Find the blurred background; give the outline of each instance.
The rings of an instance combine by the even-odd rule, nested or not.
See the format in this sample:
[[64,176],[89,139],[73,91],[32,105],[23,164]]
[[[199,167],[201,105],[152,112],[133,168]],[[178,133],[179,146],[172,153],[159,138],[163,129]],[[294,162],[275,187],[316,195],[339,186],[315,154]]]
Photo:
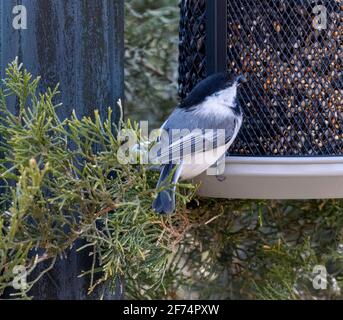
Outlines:
[[148,120],[151,126],[158,128],[163,120],[176,105],[178,100],[177,92],[178,88],[177,84],[178,76],[178,33],[179,15],[178,0],[130,0],[126,2],[126,23],[125,40],[126,50],[125,54],[126,62],[125,69],[126,111],[126,115],[131,118],[137,120]]
[[[133,298],[267,299],[343,299],[342,289],[343,283],[343,200],[307,201],[241,201],[206,199],[199,199],[190,204],[187,215],[180,222],[183,232],[175,245],[174,252],[164,279],[164,286],[158,289],[149,286],[148,274],[143,287],[139,282],[128,294]],[[126,96],[125,107],[126,117],[136,120],[149,120],[150,128],[158,128],[169,113],[178,103],[177,85],[178,71],[178,33],[179,13],[178,0],[126,0],[126,7],[126,67]],[[314,289],[313,282],[318,274],[314,272],[316,266],[324,267],[328,275],[319,281],[324,289]]]

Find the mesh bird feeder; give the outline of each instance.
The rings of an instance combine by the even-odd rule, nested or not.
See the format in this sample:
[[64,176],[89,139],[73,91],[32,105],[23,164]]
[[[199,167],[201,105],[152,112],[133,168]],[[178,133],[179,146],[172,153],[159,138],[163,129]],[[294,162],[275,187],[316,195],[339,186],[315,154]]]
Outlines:
[[249,82],[242,88],[239,98],[245,113],[243,128],[228,157],[224,179],[203,174],[200,178],[201,183],[200,194],[204,196],[230,198],[298,199],[343,198],[343,133],[342,129],[343,87],[342,65],[343,55],[342,41],[343,31],[343,5],[342,0],[181,0],[179,91],[182,100],[200,80],[215,72],[232,71],[245,74]]

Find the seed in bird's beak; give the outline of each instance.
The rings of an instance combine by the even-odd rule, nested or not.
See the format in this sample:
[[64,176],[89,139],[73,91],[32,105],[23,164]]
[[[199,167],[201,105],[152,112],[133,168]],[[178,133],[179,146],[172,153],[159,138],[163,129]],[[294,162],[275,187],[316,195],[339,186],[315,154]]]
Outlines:
[[238,75],[237,82],[239,85],[247,82],[247,80],[244,75],[240,75],[239,77]]

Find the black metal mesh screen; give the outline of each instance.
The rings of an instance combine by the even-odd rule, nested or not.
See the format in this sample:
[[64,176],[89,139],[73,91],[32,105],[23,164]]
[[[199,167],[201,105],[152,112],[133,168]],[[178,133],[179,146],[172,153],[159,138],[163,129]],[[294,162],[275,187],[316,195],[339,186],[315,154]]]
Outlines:
[[[240,136],[230,153],[236,155],[261,156],[343,156],[342,108],[343,88],[342,65],[343,7],[342,0],[228,0],[228,34],[227,39],[228,69],[248,76],[249,82],[243,89],[240,99],[245,112],[245,121]],[[180,97],[185,97],[198,81],[206,76],[206,0],[183,0],[181,4],[180,55]],[[324,20],[315,20],[320,12],[312,12],[320,4],[327,10],[325,17],[327,22],[326,29]]]
[[181,99],[185,98],[185,97],[200,80],[206,77],[206,48],[205,44],[206,30],[206,0],[194,0],[186,1],[182,0],[180,4],[181,11],[180,26],[179,64],[179,90]]

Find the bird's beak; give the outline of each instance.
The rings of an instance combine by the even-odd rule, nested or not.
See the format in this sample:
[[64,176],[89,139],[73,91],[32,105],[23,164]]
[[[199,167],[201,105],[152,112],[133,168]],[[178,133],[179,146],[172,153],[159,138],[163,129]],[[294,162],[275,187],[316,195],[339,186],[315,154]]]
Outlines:
[[240,85],[247,82],[247,79],[246,78],[243,74],[237,77],[237,81],[238,85]]

